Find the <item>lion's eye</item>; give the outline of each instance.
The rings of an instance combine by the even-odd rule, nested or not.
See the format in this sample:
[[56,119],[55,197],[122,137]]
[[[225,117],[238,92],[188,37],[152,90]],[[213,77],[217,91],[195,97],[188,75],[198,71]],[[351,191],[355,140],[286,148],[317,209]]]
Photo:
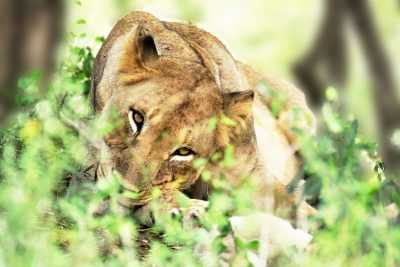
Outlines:
[[128,115],[129,121],[133,134],[136,136],[140,133],[143,127],[144,121],[144,117],[141,113],[136,110],[132,109],[130,109]]
[[190,154],[194,154],[194,153],[191,149],[184,147],[177,149],[174,153],[174,154],[182,156],[186,156]]
[[196,153],[192,150],[186,147],[181,147],[173,152],[171,156],[171,160],[180,161],[189,161],[193,159],[195,154]]

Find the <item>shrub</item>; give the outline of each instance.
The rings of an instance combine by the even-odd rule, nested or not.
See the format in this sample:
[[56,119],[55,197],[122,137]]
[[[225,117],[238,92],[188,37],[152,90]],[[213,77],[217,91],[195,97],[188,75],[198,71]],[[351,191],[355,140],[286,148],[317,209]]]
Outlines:
[[[94,184],[88,177],[91,171],[90,145],[112,128],[103,121],[93,116],[88,99],[93,54],[91,48],[71,46],[69,52],[48,91],[44,96],[39,89],[40,74],[36,72],[22,79],[19,84],[21,90],[18,102],[21,108],[9,126],[1,130],[0,141],[1,162],[0,169],[0,266],[137,266],[141,265],[164,266],[187,266],[218,265],[218,261],[226,255],[226,239],[232,232],[229,222],[230,215],[251,210],[251,185],[234,189],[224,182],[223,177],[214,177],[218,189],[210,196],[210,208],[200,220],[202,226],[189,230],[181,225],[179,218],[166,217],[156,212],[156,225],[148,229],[139,229],[135,218],[121,209],[115,201],[120,194],[118,173]],[[305,188],[305,198],[318,204],[318,214],[311,219],[310,229],[314,236],[312,244],[306,252],[288,250],[285,257],[278,259],[277,266],[400,266],[400,231],[397,226],[398,220],[397,208],[400,203],[395,180],[385,176],[382,163],[377,156],[375,145],[364,141],[359,135],[357,120],[345,118],[337,113],[335,89],[327,89],[328,101],[322,110],[321,129],[316,139],[299,132],[304,160],[304,171],[308,177]],[[233,243],[236,251],[232,266],[249,266],[249,252],[256,250],[259,244],[255,241],[248,243],[236,238]],[[92,131],[91,139],[81,135],[70,125],[75,119],[84,120]],[[94,216],[106,199],[109,204],[109,211],[104,216]],[[231,147],[225,153],[223,160],[232,162]],[[211,179],[205,172],[202,179]],[[144,251],[149,255],[143,260]]]

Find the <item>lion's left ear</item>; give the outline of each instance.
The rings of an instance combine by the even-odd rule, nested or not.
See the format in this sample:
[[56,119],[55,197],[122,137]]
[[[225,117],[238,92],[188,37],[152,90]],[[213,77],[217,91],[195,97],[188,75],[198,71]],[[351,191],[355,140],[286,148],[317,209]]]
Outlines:
[[224,107],[226,115],[230,118],[235,120],[236,119],[246,120],[250,117],[252,117],[252,108],[254,97],[254,92],[250,90],[246,90],[248,91],[235,92],[224,94]]
[[225,119],[224,117],[218,127],[219,133],[218,137],[220,145],[224,146],[230,143],[238,144],[244,142],[252,137],[253,121],[252,109],[254,96],[254,92],[249,90],[249,91],[236,92],[224,94],[224,113]]

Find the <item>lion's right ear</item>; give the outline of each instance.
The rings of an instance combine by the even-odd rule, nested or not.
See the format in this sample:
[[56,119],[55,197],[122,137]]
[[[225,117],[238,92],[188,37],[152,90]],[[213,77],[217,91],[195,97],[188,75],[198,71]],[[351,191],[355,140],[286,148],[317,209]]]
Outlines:
[[121,73],[133,74],[142,72],[146,69],[151,69],[153,63],[154,63],[158,60],[160,55],[159,52],[154,34],[144,27],[139,25],[121,40],[122,44],[122,49],[119,54],[117,62],[119,63],[118,70]]
[[[124,32],[112,32],[104,43],[97,56],[93,68],[91,94],[92,102],[95,110],[100,110],[104,103],[104,99],[107,99],[111,94],[112,87],[116,82],[133,83],[145,78],[146,74],[146,70],[151,69],[153,64],[158,60],[160,56],[156,41],[154,34],[144,27],[140,25],[136,25],[128,31]],[[105,77],[108,84],[104,84],[100,86]],[[115,76],[115,72],[121,74],[120,76]],[[116,77],[120,80],[115,81]]]
[[135,43],[136,49],[135,48],[136,55],[140,62],[142,66],[146,66],[149,65],[159,58],[159,52],[158,52],[155,40],[152,34],[144,28],[139,26],[137,30]]

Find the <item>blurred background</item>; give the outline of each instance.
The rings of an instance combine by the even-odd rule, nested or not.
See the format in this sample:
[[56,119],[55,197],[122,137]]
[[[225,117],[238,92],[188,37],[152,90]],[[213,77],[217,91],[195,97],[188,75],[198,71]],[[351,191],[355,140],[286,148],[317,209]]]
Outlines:
[[95,38],[101,36],[105,37],[119,18],[134,9],[145,10],[164,20],[190,22],[212,33],[222,40],[235,57],[262,72],[267,72],[294,82],[304,90],[317,115],[324,101],[326,88],[331,85],[338,90],[343,115],[357,118],[366,137],[379,143],[381,154],[390,170],[400,170],[400,160],[400,116],[400,55],[400,2],[396,0],[282,0],[278,1],[258,0],[169,0],[68,0],[0,0],[0,126],[14,112],[18,78],[37,69],[42,73],[44,89],[55,70],[71,32],[85,33],[86,45],[92,46]]

